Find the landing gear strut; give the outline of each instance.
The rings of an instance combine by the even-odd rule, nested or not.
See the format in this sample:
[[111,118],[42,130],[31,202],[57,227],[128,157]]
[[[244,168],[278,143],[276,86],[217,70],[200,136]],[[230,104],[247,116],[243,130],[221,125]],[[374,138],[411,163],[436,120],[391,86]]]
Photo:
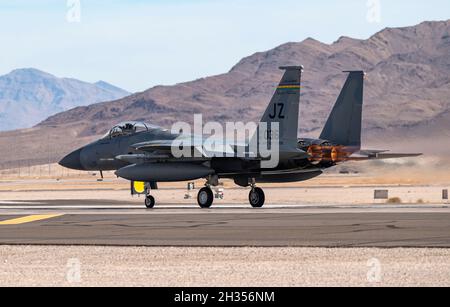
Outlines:
[[249,195],[249,202],[253,208],[262,208],[265,202],[265,196],[264,191],[260,188],[256,187],[255,182],[253,182],[251,186],[252,187],[250,192]]

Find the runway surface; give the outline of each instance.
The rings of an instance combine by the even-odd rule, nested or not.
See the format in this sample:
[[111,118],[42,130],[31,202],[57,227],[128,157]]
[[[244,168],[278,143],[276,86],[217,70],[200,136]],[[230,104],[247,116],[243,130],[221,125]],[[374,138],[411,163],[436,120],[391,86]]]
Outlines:
[[148,210],[137,204],[109,201],[74,200],[60,201],[15,202],[0,202],[0,244],[73,245],[163,246],[296,246],[319,247],[450,247],[450,207],[441,205],[403,206],[373,205],[319,206],[273,204],[261,209],[253,209],[245,205],[221,205],[211,209],[203,210],[193,205],[160,204],[156,209]]

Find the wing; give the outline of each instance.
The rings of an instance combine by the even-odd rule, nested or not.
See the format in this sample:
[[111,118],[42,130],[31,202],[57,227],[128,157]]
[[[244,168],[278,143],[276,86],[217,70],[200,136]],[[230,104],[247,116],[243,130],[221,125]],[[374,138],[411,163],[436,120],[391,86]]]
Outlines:
[[163,159],[167,159],[171,158],[169,155],[165,154],[160,154],[151,153],[147,154],[135,154],[119,155],[114,158],[118,160],[131,164],[137,164],[145,162],[150,162],[159,160]]
[[[174,160],[172,159],[187,161],[207,161],[214,157],[234,157],[236,154],[236,148],[232,145],[220,145],[213,142],[203,141],[198,138],[189,138],[180,143],[173,140],[156,140],[143,142],[131,145],[130,147],[138,151],[145,152],[142,154],[133,154],[116,156],[116,159],[129,163],[134,163],[150,162],[160,160]],[[183,150],[183,157],[179,158],[179,156],[173,154],[179,150]],[[182,145],[181,149],[178,144]]]
[[[193,141],[192,143],[188,142],[189,143],[183,142],[183,149],[191,153],[191,157],[202,158],[211,158],[215,156],[221,157],[219,156],[235,155],[235,151],[233,146],[225,145],[220,145],[204,143]],[[161,140],[159,141],[151,141],[135,144],[131,146],[133,148],[137,150],[143,151],[154,154],[155,153],[162,153],[173,157],[173,152],[180,150],[178,145],[171,140]]]
[[151,141],[143,142],[132,145],[130,146],[133,148],[137,150],[153,153],[154,152],[171,152],[172,148],[173,141],[171,140],[157,140],[155,141]]

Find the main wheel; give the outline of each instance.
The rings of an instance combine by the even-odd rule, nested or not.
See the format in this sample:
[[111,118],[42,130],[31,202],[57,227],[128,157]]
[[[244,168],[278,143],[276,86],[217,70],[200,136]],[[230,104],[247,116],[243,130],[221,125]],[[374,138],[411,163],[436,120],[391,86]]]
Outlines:
[[262,208],[265,202],[265,195],[262,189],[260,188],[254,188],[250,191],[249,196],[249,201],[252,207],[257,208]]
[[146,208],[150,209],[154,207],[155,203],[155,199],[152,195],[148,195],[147,197],[146,195],[145,204]]
[[213,202],[214,198],[214,196],[212,190],[208,187],[203,187],[199,192],[197,198],[198,203],[201,208],[210,208]]

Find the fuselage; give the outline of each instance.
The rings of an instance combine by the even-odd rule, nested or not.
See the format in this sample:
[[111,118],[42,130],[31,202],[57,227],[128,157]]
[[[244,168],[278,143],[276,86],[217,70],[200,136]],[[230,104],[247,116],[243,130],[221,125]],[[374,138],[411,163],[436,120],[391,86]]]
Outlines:
[[[352,149],[346,148],[346,155],[336,156],[336,149],[343,151],[342,147],[325,140],[303,138],[298,140],[298,149],[309,153],[308,158],[281,159],[276,168],[267,169],[261,168],[261,163],[257,160],[242,159],[233,157],[220,157],[202,158],[195,162],[191,161],[188,165],[190,173],[185,177],[191,179],[199,179],[191,177],[215,174],[220,178],[228,178],[234,180],[238,185],[247,186],[249,178],[253,178],[258,182],[293,182],[307,180],[322,174],[323,170],[344,161],[346,156],[351,154]],[[180,134],[175,134],[166,129],[142,123],[143,127],[152,127],[137,131],[118,133],[114,133],[114,128],[102,138],[76,150],[61,160],[60,165],[74,169],[92,171],[115,171],[132,166],[135,162],[119,159],[123,156],[132,156],[149,157],[145,167],[139,166],[139,173],[149,173],[153,170],[158,169],[158,181],[176,181],[183,180],[183,176],[174,176],[185,170],[181,170],[179,166],[183,162],[183,158],[168,158],[154,159],[147,152],[135,149],[132,145],[151,141],[172,141],[180,137]],[[212,171],[202,172],[202,166],[208,167]],[[173,173],[175,174],[171,177],[166,174]]]

